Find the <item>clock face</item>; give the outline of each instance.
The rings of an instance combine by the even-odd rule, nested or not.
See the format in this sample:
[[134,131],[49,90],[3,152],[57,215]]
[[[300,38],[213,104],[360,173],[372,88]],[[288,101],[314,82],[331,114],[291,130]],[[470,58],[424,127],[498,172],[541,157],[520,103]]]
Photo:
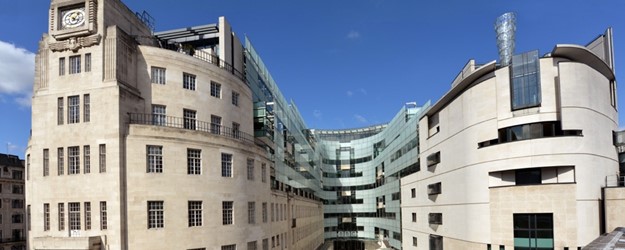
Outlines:
[[61,13],[61,29],[73,28],[78,27],[83,25],[85,21],[85,14],[84,7],[80,8],[76,8],[64,10]]

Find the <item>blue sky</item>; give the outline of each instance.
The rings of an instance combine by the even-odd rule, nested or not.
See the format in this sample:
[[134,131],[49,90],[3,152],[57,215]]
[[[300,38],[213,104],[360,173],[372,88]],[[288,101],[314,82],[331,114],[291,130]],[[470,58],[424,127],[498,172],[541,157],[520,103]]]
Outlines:
[[[498,59],[493,26],[495,18],[504,12],[513,11],[517,13],[517,32],[516,53],[538,49],[541,55],[550,52],[555,44],[564,43],[584,45],[604,32],[607,27],[614,27],[617,82],[622,83],[620,75],[625,72],[621,59],[625,57],[625,0],[606,1],[546,1],[532,0],[464,1],[460,0],[440,1],[357,0],[335,1],[331,0],[301,1],[278,0],[272,1],[230,0],[226,1],[166,0],[124,0],[132,11],[147,11],[155,18],[157,31],[218,22],[218,16],[226,16],[237,35],[248,35],[286,97],[295,101],[308,126],[313,128],[334,129],[358,127],[388,122],[405,103],[415,101],[420,105],[429,100],[436,101],[448,90],[453,79],[468,60],[474,58],[479,63]],[[30,122],[29,98],[33,83],[34,58],[41,35],[47,32],[49,0],[10,1],[0,0],[0,118],[0,152],[23,156],[29,134]],[[625,97],[624,88],[618,90],[619,97]],[[619,120],[624,123],[625,112],[621,112]]]

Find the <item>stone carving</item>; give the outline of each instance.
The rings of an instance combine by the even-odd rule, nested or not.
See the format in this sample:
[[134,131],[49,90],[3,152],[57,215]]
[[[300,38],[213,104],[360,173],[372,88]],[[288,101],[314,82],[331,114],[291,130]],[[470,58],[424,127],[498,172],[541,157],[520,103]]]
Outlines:
[[53,51],[60,51],[69,50],[76,51],[83,47],[87,47],[100,44],[101,36],[100,34],[95,34],[97,35],[93,35],[85,37],[73,37],[64,41],[49,43],[49,48]]

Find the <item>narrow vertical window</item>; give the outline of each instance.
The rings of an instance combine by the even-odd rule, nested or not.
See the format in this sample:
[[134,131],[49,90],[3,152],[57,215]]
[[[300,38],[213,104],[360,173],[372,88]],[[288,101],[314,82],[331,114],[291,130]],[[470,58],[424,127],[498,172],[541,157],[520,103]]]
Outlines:
[[68,147],[68,174],[79,174],[80,172],[80,149],[77,145],[73,147]]
[[85,230],[90,230],[91,228],[91,203],[89,202],[84,202],[84,214],[85,226]]
[[239,106],[239,93],[234,91],[232,93],[232,104],[235,106]]
[[200,226],[202,226],[202,201],[188,201],[188,223],[189,227]]
[[148,228],[163,228],[164,226],[164,202],[162,201],[148,201]]
[[64,207],[64,203],[58,203],[58,230],[61,231],[65,230],[65,216]]
[[80,122],[80,105],[79,96],[69,96],[68,99],[68,124],[71,124]]
[[233,224],[233,201],[223,201],[222,204],[222,219],[223,225],[228,225]]
[[90,122],[90,94],[84,94],[83,99],[83,104],[84,122]]
[[222,119],[220,116],[212,115],[211,116],[211,133],[216,134],[221,134],[221,123]]
[[31,231],[31,205],[27,205],[27,228],[28,226],[27,230],[30,231]]
[[90,72],[91,70],[91,53],[87,53],[85,54],[84,71],[86,72]]
[[45,148],[47,149],[43,149],[43,176],[48,176],[49,174],[49,149]]
[[254,159],[249,159],[248,157],[247,162],[247,179],[253,181],[254,179],[254,168],[255,162],[254,164]]
[[57,100],[57,125],[61,125],[64,124],[64,102],[63,97],[59,97]]
[[232,124],[232,136],[235,138],[240,138],[240,125],[241,124],[234,122]]
[[64,148],[60,147],[62,148],[57,148],[57,162],[58,166],[57,170],[58,170],[57,174],[59,175],[63,175],[64,173]]
[[191,74],[185,73],[183,73],[183,88],[186,89],[191,90],[195,90],[196,88],[196,76]]
[[147,172],[150,173],[162,173],[163,169],[163,163],[162,146],[150,145],[149,144],[146,148],[147,162]]
[[65,75],[65,59],[66,58],[62,57],[60,58],[59,59],[59,76],[61,76]]
[[76,202],[72,202],[68,203],[68,212],[69,226],[69,230],[81,230],[81,221],[80,217],[81,217],[80,207],[80,203]]
[[27,154],[27,158],[26,163],[27,164],[26,169],[26,179],[29,180],[30,170],[30,154]]
[[166,106],[162,105],[152,105],[152,119],[153,125],[163,126],[167,125],[166,122]]
[[221,157],[222,173],[222,177],[232,177],[232,154],[221,153]]
[[214,82],[211,81],[210,85],[211,87],[211,96],[218,98],[221,98],[221,84]]
[[616,89],[616,85],[614,80],[611,80],[609,85],[610,91],[610,98],[611,106],[615,108],[617,107],[617,102]]
[[266,163],[261,163],[261,179],[264,184],[266,181]]
[[69,74],[76,74],[81,72],[81,56],[79,55],[75,56],[70,56],[69,59]]
[[44,209],[43,207],[44,215],[43,213],[44,220],[43,218],[44,226],[44,231],[49,231],[50,229],[50,208],[49,203],[44,203]]
[[263,223],[266,223],[267,221],[267,204],[268,203],[264,202],[262,204],[262,219]]
[[99,172],[102,173],[106,172],[106,145],[104,144],[100,144],[99,147]]
[[100,228],[101,230],[105,230],[108,228],[107,219],[107,206],[106,201],[101,201],[100,204]]
[[248,224],[255,224],[255,202],[248,202]]
[[511,94],[511,102],[512,110],[515,110],[539,106],[541,104],[540,71],[540,64],[537,50],[518,55],[514,55],[512,58],[510,86]]
[[183,109],[183,116],[184,116],[183,120],[184,124],[184,128],[187,129],[195,130],[196,128],[196,112],[195,110]]
[[155,67],[151,67],[151,82],[157,84],[165,84],[166,82],[166,69],[164,68]]
[[90,173],[90,147],[89,145],[85,145],[83,148],[84,162],[84,173]]
[[187,149],[187,162],[188,174],[191,175],[200,175],[201,173],[201,150],[197,149]]

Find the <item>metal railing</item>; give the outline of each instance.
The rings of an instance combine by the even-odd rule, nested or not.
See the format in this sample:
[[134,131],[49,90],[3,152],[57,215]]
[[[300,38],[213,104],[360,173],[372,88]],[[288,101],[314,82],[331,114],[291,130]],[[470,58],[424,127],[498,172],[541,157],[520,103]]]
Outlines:
[[219,58],[219,56],[215,55],[209,53],[204,51],[187,48],[178,43],[170,43],[172,44],[163,45],[162,48],[179,52],[180,53],[188,55],[201,60],[212,64],[230,73],[242,81],[246,82],[245,74],[237,69],[232,65]]
[[210,133],[216,135],[230,138],[253,144],[255,143],[254,136],[232,128],[208,122],[200,121],[196,119],[153,114],[137,113],[128,113],[129,117],[129,124],[149,125],[184,129],[200,131]]
[[610,176],[606,176],[606,178],[605,182],[606,187],[621,187],[625,186],[625,176],[619,175],[608,175]]

